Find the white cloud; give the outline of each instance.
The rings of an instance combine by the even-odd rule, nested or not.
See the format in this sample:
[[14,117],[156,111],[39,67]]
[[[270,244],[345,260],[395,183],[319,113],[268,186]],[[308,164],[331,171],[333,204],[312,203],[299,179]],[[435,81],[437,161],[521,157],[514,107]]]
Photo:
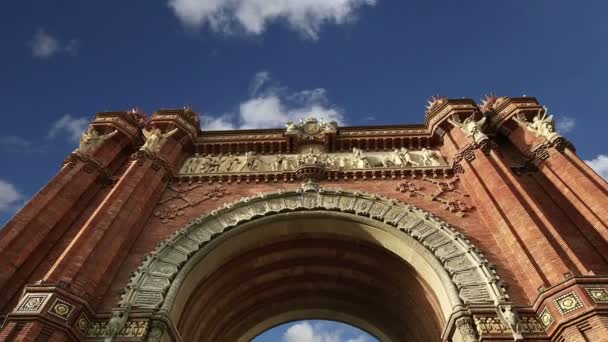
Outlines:
[[23,194],[18,191],[16,187],[12,184],[2,180],[0,180],[0,211],[3,211],[15,208],[23,198]]
[[73,55],[77,52],[78,41],[74,39],[64,43],[41,28],[35,34],[30,43],[33,57],[42,59],[49,58],[61,52],[66,52]]
[[68,140],[75,141],[79,141],[81,134],[86,130],[89,123],[89,119],[82,117],[73,117],[70,115],[66,114],[52,124],[50,131],[49,129],[48,138],[55,138],[59,136],[66,136]]
[[593,159],[591,160],[586,160],[585,162],[592,168],[602,177],[607,180],[608,180],[608,155],[600,154]]
[[374,6],[378,0],[169,0],[168,5],[183,24],[189,27],[198,28],[206,25],[215,32],[232,34],[239,31],[254,35],[258,35],[264,32],[269,23],[280,21],[287,23],[290,27],[304,36],[311,39],[317,39],[322,25],[327,23],[342,24],[355,20],[357,10],[365,5]]
[[229,115],[224,115],[215,118],[211,117],[203,116],[201,120],[201,126],[206,130],[232,130],[236,128],[233,122],[233,116]]
[[574,118],[564,116],[560,116],[555,119],[557,131],[561,133],[568,133],[572,131],[575,127],[576,126],[576,122]]
[[287,329],[282,338],[282,342],[369,342],[363,335],[359,335],[358,337],[345,340],[342,338],[343,332],[341,329],[328,329],[326,325],[322,324],[311,325],[308,321],[293,324],[293,325]]
[[287,121],[295,121],[312,116],[323,121],[335,121],[340,125],[344,124],[344,111],[337,106],[331,104],[327,96],[326,90],[322,88],[292,92],[288,89],[273,81],[271,76],[266,70],[256,74],[252,81],[250,98],[244,101],[239,105],[238,114],[232,115],[223,115],[219,117],[208,117],[202,121],[202,130],[227,129],[241,128],[246,129],[283,127]]

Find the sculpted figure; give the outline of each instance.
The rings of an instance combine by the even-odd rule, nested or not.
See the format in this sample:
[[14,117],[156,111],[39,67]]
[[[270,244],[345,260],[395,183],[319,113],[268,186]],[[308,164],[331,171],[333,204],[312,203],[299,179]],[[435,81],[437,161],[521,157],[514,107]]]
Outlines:
[[283,171],[287,169],[286,164],[287,164],[287,160],[285,156],[281,154],[278,154],[275,158],[272,164],[272,170],[275,171]]
[[163,142],[169,137],[176,133],[179,130],[176,128],[166,133],[162,133],[161,128],[154,128],[149,131],[145,129],[141,130],[146,139],[144,145],[139,149],[142,150],[147,151],[151,153],[155,153],[159,152]]
[[520,322],[519,318],[516,312],[511,305],[498,305],[498,312],[504,324],[508,326],[512,330],[513,336],[516,341],[522,339],[521,331]]
[[232,171],[239,162],[239,159],[231,154],[230,152],[227,156],[223,157],[218,169],[219,172],[228,172]]
[[86,132],[81,135],[79,147],[76,151],[86,154],[92,153],[102,142],[112,137],[118,133],[117,129],[112,132],[105,134],[101,135],[91,126],[89,126]]
[[253,171],[257,170],[260,165],[261,162],[258,156],[252,151],[250,151],[245,153],[245,161],[242,167],[242,171]]
[[402,164],[404,167],[408,165],[419,166],[421,165],[416,161],[413,160],[411,155],[410,155],[408,150],[404,147],[402,147],[400,151],[401,161],[402,159]]
[[319,157],[321,154],[322,153],[316,154],[315,155],[313,148],[309,148],[309,149],[308,153],[304,156],[304,161],[305,163],[310,165],[317,164]]
[[369,168],[370,164],[366,157],[363,155],[363,151],[361,149],[354,147],[353,150],[354,159],[353,160],[353,166],[357,168]]
[[536,115],[532,120],[532,122],[529,122],[522,118],[514,117],[516,121],[523,125],[531,131],[534,132],[537,137],[542,136],[549,140],[553,139],[560,136],[555,130],[555,126],[553,118],[553,115],[548,115],[548,111],[547,107],[543,107],[543,110]]
[[336,158],[330,155],[326,155],[325,162],[326,167],[331,168],[335,168],[337,164]]
[[128,316],[125,312],[114,311],[111,318],[106,327],[106,337],[103,342],[111,342],[113,339],[119,332],[125,324]]
[[211,157],[208,155],[206,155],[201,158],[200,157],[200,161],[198,165],[198,173],[203,173],[208,172],[211,165]]
[[458,127],[465,133],[467,137],[471,138],[475,143],[479,143],[484,140],[488,139],[487,135],[483,133],[482,128],[486,120],[485,116],[476,122],[473,114],[465,119],[462,123],[455,120],[451,118],[447,120],[455,126]]
[[198,159],[198,154],[194,154],[196,155],[187,160],[183,167],[182,172],[187,174],[191,174],[196,172],[198,168],[198,164],[200,161],[199,157]]
[[422,158],[422,162],[424,166],[434,166],[439,164],[439,163],[436,158],[435,152],[427,149],[426,148],[422,148],[421,153]]
[[296,160],[296,167],[298,167],[304,164],[305,164],[304,156],[302,154],[298,154],[300,155],[297,155]]
[[288,121],[285,126],[286,126],[286,131],[285,133],[289,135],[290,134],[298,133],[299,130],[298,129],[297,125],[291,121]]

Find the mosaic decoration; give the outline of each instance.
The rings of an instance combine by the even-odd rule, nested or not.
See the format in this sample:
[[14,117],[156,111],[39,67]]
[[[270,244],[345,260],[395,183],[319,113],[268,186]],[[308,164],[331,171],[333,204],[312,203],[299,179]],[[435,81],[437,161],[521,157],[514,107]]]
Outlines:
[[18,312],[22,312],[35,313],[40,312],[42,308],[51,295],[49,294],[27,294],[15,311]]
[[541,312],[540,316],[539,317],[541,322],[544,327],[545,330],[551,326],[554,322],[554,318],[553,317],[549,311],[547,307],[545,307]]
[[88,317],[83,313],[82,312],[77,320],[76,319],[75,325],[76,329],[83,335],[86,335],[89,327],[91,323]]
[[572,312],[579,309],[583,307],[583,303],[577,294],[573,291],[556,298],[554,301],[559,313],[562,315]]
[[73,310],[75,306],[69,303],[58,298],[56,298],[48,311],[48,313],[54,316],[64,320],[67,320],[69,316]]
[[594,303],[601,304],[608,304],[608,288],[588,287],[586,287],[585,290]]

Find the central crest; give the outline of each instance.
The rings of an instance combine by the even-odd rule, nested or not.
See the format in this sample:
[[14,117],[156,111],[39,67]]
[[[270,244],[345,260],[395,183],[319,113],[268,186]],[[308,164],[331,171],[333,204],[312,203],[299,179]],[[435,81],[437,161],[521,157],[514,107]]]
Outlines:
[[333,133],[337,133],[337,123],[334,121],[328,122],[324,122],[317,119],[313,117],[308,117],[310,118],[300,120],[297,124],[290,121],[286,123],[286,128],[285,135],[289,136],[293,136],[302,138],[306,140],[312,140],[316,138],[321,138],[324,134]]

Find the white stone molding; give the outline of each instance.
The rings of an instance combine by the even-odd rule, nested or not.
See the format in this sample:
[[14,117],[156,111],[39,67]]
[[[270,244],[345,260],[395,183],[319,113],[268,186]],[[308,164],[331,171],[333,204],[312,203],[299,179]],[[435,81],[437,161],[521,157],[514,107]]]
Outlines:
[[125,290],[119,305],[124,308],[150,309],[155,310],[162,306],[166,309],[165,299],[168,290],[176,280],[183,266],[198,252],[204,253],[205,247],[210,241],[229,230],[238,228],[241,224],[265,217],[298,211],[336,212],[372,221],[377,225],[386,225],[387,229],[396,229],[407,236],[421,250],[426,250],[420,257],[428,258],[434,269],[442,274],[445,279],[450,279],[451,284],[444,284],[452,289],[452,307],[473,306],[492,306],[508,301],[508,296],[493,267],[475,246],[453,227],[431,214],[418,208],[389,199],[370,194],[307,186],[297,191],[282,191],[264,194],[251,198],[245,198],[194,220],[188,225],[160,243],[133,275]]

